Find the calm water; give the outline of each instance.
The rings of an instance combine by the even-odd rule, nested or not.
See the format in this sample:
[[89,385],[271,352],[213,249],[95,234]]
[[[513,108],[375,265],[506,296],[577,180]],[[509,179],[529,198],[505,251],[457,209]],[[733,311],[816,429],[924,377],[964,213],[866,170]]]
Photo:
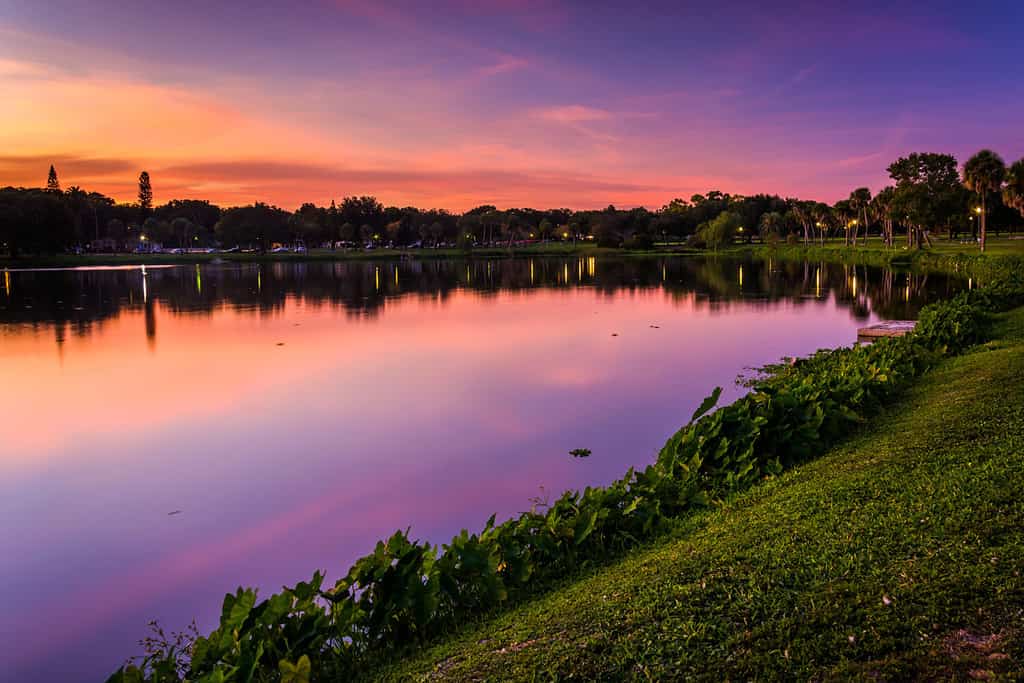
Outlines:
[[[196,617],[203,631],[213,627],[223,593],[242,583],[272,590],[324,568],[333,580],[378,539],[411,524],[413,536],[442,542],[463,527],[478,529],[492,512],[505,517],[528,508],[530,497],[610,481],[631,465],[644,465],[717,383],[735,398],[733,379],[746,368],[854,341],[857,327],[880,319],[913,317],[921,305],[962,287],[957,281],[838,266],[669,259],[538,259],[509,261],[294,264],[2,272],[0,283],[0,598],[0,667],[14,680],[100,680],[132,653],[152,617],[177,630]],[[574,460],[566,452],[579,446],[594,450],[589,460]]]

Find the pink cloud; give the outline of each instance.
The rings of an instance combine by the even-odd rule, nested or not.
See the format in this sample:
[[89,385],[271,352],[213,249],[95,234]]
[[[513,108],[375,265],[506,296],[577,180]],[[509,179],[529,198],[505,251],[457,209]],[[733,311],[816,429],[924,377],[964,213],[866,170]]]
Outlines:
[[523,58],[509,55],[502,55],[495,64],[479,68],[476,72],[482,76],[489,77],[525,69],[530,65],[529,61]]
[[541,109],[535,112],[536,117],[548,121],[565,124],[610,120],[614,117],[611,112],[605,110],[583,105],[567,105]]

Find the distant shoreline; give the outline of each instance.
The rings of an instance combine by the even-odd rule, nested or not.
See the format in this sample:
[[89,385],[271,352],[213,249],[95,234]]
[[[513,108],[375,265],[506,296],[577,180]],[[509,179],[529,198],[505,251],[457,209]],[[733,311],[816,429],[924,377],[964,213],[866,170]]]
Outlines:
[[454,248],[430,249],[375,249],[367,251],[359,250],[313,250],[303,253],[247,253],[135,254],[90,254],[30,255],[17,258],[0,257],[0,269],[33,268],[63,268],[97,266],[187,265],[217,262],[244,263],[289,262],[327,262],[393,260],[427,260],[485,258],[507,258],[523,256],[620,255],[642,254],[659,255],[673,254],[688,255],[703,253],[699,251],[675,246],[641,252],[583,244],[575,245],[553,244],[510,248],[494,247],[465,250]]
[[[841,237],[829,239],[823,247],[820,243],[779,244],[774,246],[758,242],[731,245],[716,252],[688,247],[677,243],[659,244],[648,250],[600,247],[590,243],[567,244],[562,242],[511,247],[488,247],[469,250],[450,248],[343,250],[314,249],[303,253],[250,253],[232,252],[228,253],[150,254],[127,253],[117,254],[87,254],[27,255],[15,258],[0,255],[0,269],[97,267],[108,266],[185,265],[216,263],[289,263],[406,260],[416,261],[513,258],[528,256],[610,256],[633,257],[656,256],[733,256],[752,253],[764,257],[772,255],[815,259],[824,257],[833,258],[840,253],[845,261],[869,261],[876,265],[906,265],[921,258],[979,255],[976,246],[939,239],[929,248],[917,250],[901,246],[887,247],[875,238],[863,246],[848,248]],[[989,251],[996,255],[1024,255],[1024,238],[989,237]]]

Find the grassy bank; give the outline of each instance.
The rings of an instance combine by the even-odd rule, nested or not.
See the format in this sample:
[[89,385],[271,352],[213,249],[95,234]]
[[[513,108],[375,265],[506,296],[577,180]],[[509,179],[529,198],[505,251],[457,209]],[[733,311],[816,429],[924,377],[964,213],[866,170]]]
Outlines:
[[764,258],[773,257],[788,260],[813,260],[885,267],[905,268],[922,272],[942,272],[951,274],[970,275],[987,280],[1001,280],[1014,268],[1021,269],[1024,262],[1024,240],[991,240],[987,251],[983,254],[974,246],[950,242],[938,241],[931,249],[911,250],[898,246],[890,248],[878,241],[854,248],[845,247],[841,240],[827,243],[823,246],[781,245],[774,246],[760,245],[737,247],[726,253],[737,254],[747,253]]
[[372,679],[508,680],[823,679],[831,677],[935,679],[1024,675],[1024,504],[1020,496],[1024,479],[1024,308],[1001,318],[994,341],[942,363],[911,388],[897,404],[829,454],[730,499],[717,510],[689,518],[671,536],[641,552],[464,632],[410,659],[376,670]]

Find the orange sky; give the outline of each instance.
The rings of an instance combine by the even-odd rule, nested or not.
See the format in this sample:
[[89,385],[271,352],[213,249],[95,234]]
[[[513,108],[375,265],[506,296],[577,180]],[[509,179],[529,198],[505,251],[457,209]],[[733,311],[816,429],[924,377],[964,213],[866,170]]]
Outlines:
[[0,185],[42,186],[53,162],[64,186],[76,185],[134,201],[140,170],[151,174],[156,202],[194,196],[230,206],[262,199],[291,210],[306,200],[322,204],[350,195],[373,194],[386,204],[462,210],[476,205],[599,208],[607,205],[660,207],[672,199],[714,189],[743,194],[763,192],[833,201],[864,184],[876,190],[887,182],[887,163],[910,151],[948,151],[962,160],[982,147],[993,147],[1009,160],[1024,155],[1019,119],[1024,97],[1014,70],[992,66],[1014,62],[1021,6],[979,9],[849,6],[754,6],[727,0],[708,10],[658,2],[629,10],[552,0],[524,3],[404,3],[328,0],[291,8],[210,1],[187,13],[168,3],[58,2],[0,6]]

